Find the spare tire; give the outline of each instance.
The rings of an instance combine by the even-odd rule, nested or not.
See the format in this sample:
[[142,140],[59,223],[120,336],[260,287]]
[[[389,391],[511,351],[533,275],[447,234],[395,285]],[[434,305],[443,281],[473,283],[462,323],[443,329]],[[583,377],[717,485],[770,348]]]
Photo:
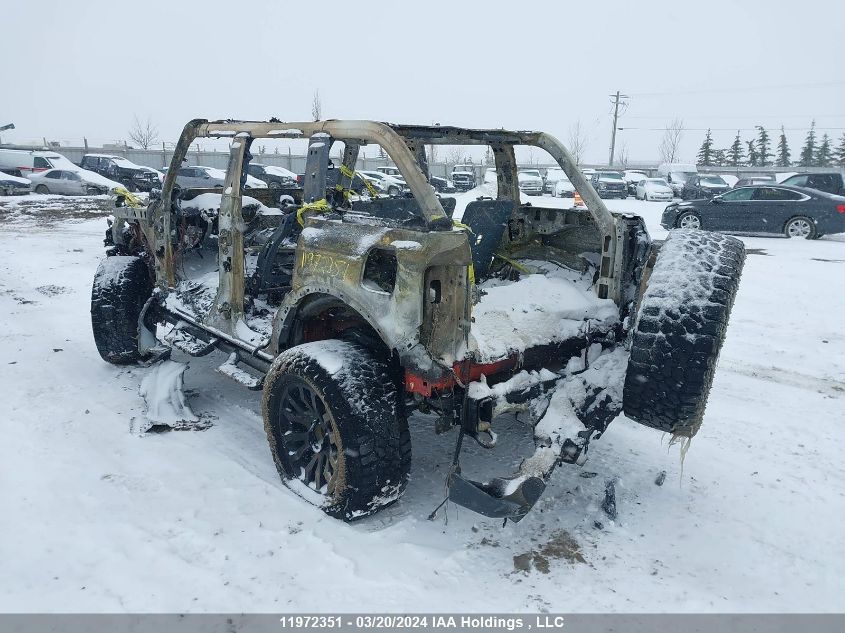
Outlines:
[[135,256],[114,256],[103,259],[95,275],[92,291],[91,306],[91,320],[95,344],[102,358],[107,362],[120,365],[130,364],[143,359],[138,347],[139,329],[139,319],[144,305],[152,294],[153,284],[149,268],[144,260]]
[[630,358],[623,391],[623,409],[626,416],[644,425],[683,437],[693,437],[701,424],[719,353],[722,346],[745,258],[744,244],[736,238],[701,230],[673,230],[661,248],[641,298],[632,333]]

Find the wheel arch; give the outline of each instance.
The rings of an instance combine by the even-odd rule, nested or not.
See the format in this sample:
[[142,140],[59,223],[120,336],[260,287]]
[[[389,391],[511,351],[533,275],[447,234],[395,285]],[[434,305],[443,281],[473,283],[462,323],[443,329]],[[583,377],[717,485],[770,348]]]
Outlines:
[[346,337],[354,339],[389,358],[396,348],[396,343],[381,326],[373,314],[363,305],[351,298],[336,294],[327,289],[316,289],[301,292],[300,295],[284,314],[281,309],[275,323],[273,338],[277,353],[300,344],[314,341]]

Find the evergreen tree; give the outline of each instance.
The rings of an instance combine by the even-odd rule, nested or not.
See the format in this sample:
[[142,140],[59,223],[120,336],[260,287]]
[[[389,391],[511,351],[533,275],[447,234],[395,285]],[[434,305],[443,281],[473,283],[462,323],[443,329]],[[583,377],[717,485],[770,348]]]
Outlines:
[[784,127],[782,126],[780,137],[778,142],[777,153],[777,166],[782,167],[787,167],[791,165],[791,153],[789,149],[788,142],[785,133]]
[[703,142],[698,153],[698,164],[704,166],[713,166],[713,143],[710,129],[708,129]]
[[768,165],[772,156],[770,149],[770,138],[766,130],[761,126],[756,126],[759,132],[758,133],[757,145],[759,156],[759,164],[763,166]]
[[726,157],[727,151],[724,149],[718,149],[714,151],[713,158],[713,162],[715,166],[724,166],[727,160]]
[[811,123],[811,127],[806,138],[804,146],[801,151],[799,165],[806,167],[813,166],[816,152],[815,137],[815,123],[814,119]]
[[742,146],[739,130],[734,141],[728,150],[727,154],[728,156],[728,163],[733,167],[739,166],[743,159],[744,153]]
[[834,164],[841,167],[845,167],[845,133],[843,133],[839,144],[835,150],[833,154],[834,160]]
[[748,155],[748,166],[757,166],[758,164],[759,157],[755,142],[754,140],[747,141]]
[[821,144],[817,148],[815,156],[815,165],[821,167],[826,167],[830,166],[832,158],[829,135],[825,133],[822,138]]

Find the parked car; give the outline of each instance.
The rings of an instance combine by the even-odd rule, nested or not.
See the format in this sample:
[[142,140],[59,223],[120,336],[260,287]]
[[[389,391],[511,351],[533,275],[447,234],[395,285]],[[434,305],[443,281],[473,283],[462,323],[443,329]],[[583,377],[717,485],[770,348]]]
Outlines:
[[658,166],[658,176],[664,178],[673,190],[675,196],[681,197],[684,185],[689,178],[698,174],[696,165],[691,164],[673,163],[664,163]]
[[385,174],[394,178],[399,181],[404,183],[405,180],[400,171],[397,167],[393,166],[383,166],[381,167],[377,167],[375,170]]
[[373,180],[378,181],[381,185],[381,191],[390,196],[399,196],[407,189],[407,185],[393,177],[376,170],[368,170],[357,172],[363,177],[365,177],[372,182]]
[[637,183],[634,196],[638,199],[648,201],[671,201],[674,196],[674,192],[665,179],[661,178],[646,178]]
[[776,184],[771,185],[740,187],[709,199],[669,204],[664,211],[661,222],[664,229],[681,228],[702,229],[732,233],[765,233],[782,234],[788,237],[818,238],[825,234],[845,232],[845,197],[810,189]]
[[290,188],[297,186],[297,175],[293,172],[282,167],[250,162],[247,169],[249,175],[265,183],[269,188],[274,189]]
[[733,187],[734,188],[749,186],[760,185],[777,184],[774,175],[763,175],[761,176],[757,176],[742,178],[737,180]]
[[[222,188],[225,183],[226,172],[220,169],[202,166],[186,166],[179,168],[176,181],[179,186],[185,188]],[[250,189],[268,188],[267,184],[251,175],[247,175],[245,188]]]
[[543,178],[544,185],[543,192],[554,195],[556,183],[562,178],[566,177],[562,169],[558,168],[549,168],[546,172]]
[[591,175],[591,181],[594,188],[601,198],[618,198],[623,199],[627,197],[628,193],[627,186],[622,176],[619,172],[609,171],[597,171]]
[[543,182],[542,178],[539,174],[539,170],[520,170],[518,173],[518,186],[521,191],[528,195],[542,195],[543,191]]
[[627,170],[623,174],[623,178],[626,182],[629,195],[633,195],[636,196],[636,188],[638,183],[649,177],[644,173],[639,171]]
[[497,170],[494,168],[489,168],[485,170],[483,179],[484,183],[497,183]]
[[564,175],[561,179],[560,177],[555,184],[554,195],[557,197],[574,197],[575,188],[567,176]]
[[0,172],[0,196],[25,195],[31,192],[31,181],[26,178],[4,172]]
[[439,193],[451,193],[455,192],[455,188],[452,182],[445,178],[430,176],[429,180],[430,184],[434,187],[435,191]]
[[837,195],[845,195],[845,187],[842,173],[804,173],[794,175],[784,180],[781,184],[801,187],[805,187]]
[[452,171],[451,178],[457,191],[467,191],[477,186],[477,183],[475,171],[475,166],[471,164],[463,164],[461,165],[455,165]]
[[50,151],[35,151],[0,148],[0,169],[18,169],[23,177],[28,177],[29,174],[40,172],[55,168],[68,169],[74,170],[79,168],[63,155]]
[[693,199],[711,198],[715,195],[721,194],[727,191],[731,188],[720,176],[709,174],[697,174],[688,178],[685,182],[682,191],[681,198],[686,200]]
[[30,178],[35,193],[42,194],[83,195],[96,195],[105,194],[117,188],[124,188],[123,184],[106,178],[94,172],[74,166],[74,169],[52,169],[32,174]]
[[153,171],[136,164],[122,156],[99,154],[85,154],[79,165],[84,169],[95,172],[109,179],[122,183],[129,192],[141,191],[147,192],[160,185],[160,179]]

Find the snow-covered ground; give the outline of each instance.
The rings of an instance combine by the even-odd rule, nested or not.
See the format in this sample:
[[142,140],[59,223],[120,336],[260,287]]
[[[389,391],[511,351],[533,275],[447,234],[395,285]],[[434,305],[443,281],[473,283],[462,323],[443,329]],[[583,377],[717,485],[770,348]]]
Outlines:
[[[99,360],[89,326],[89,288],[101,253],[105,222],[77,209],[66,219],[44,199],[40,211],[12,209],[0,198],[0,380],[4,390],[0,403],[0,611],[107,612],[353,610],[587,611],[699,612],[838,611],[845,609],[845,546],[840,525],[845,513],[845,467],[840,448],[845,435],[845,235],[814,241],[746,238],[749,255],[702,430],[693,441],[684,464],[665,436],[620,417],[592,447],[585,467],[560,467],[534,511],[519,524],[505,526],[451,506],[433,522],[425,517],[441,501],[454,435],[434,436],[431,417],[413,418],[414,466],[405,498],[376,516],[350,526],[331,519],[282,487],[269,453],[259,413],[259,397],[213,371],[223,355],[191,360],[184,385],[191,409],[202,419],[204,431],[141,434],[144,406],[138,390],[150,368],[115,368]],[[509,417],[496,423],[500,444],[491,452],[469,445],[463,469],[471,477],[510,473],[532,448],[531,431]],[[610,203],[611,208],[644,214],[654,237],[666,235],[657,223],[664,204],[629,200]],[[610,521],[600,509],[606,481],[618,477],[618,520]],[[667,474],[662,487],[654,481],[664,469]]]

